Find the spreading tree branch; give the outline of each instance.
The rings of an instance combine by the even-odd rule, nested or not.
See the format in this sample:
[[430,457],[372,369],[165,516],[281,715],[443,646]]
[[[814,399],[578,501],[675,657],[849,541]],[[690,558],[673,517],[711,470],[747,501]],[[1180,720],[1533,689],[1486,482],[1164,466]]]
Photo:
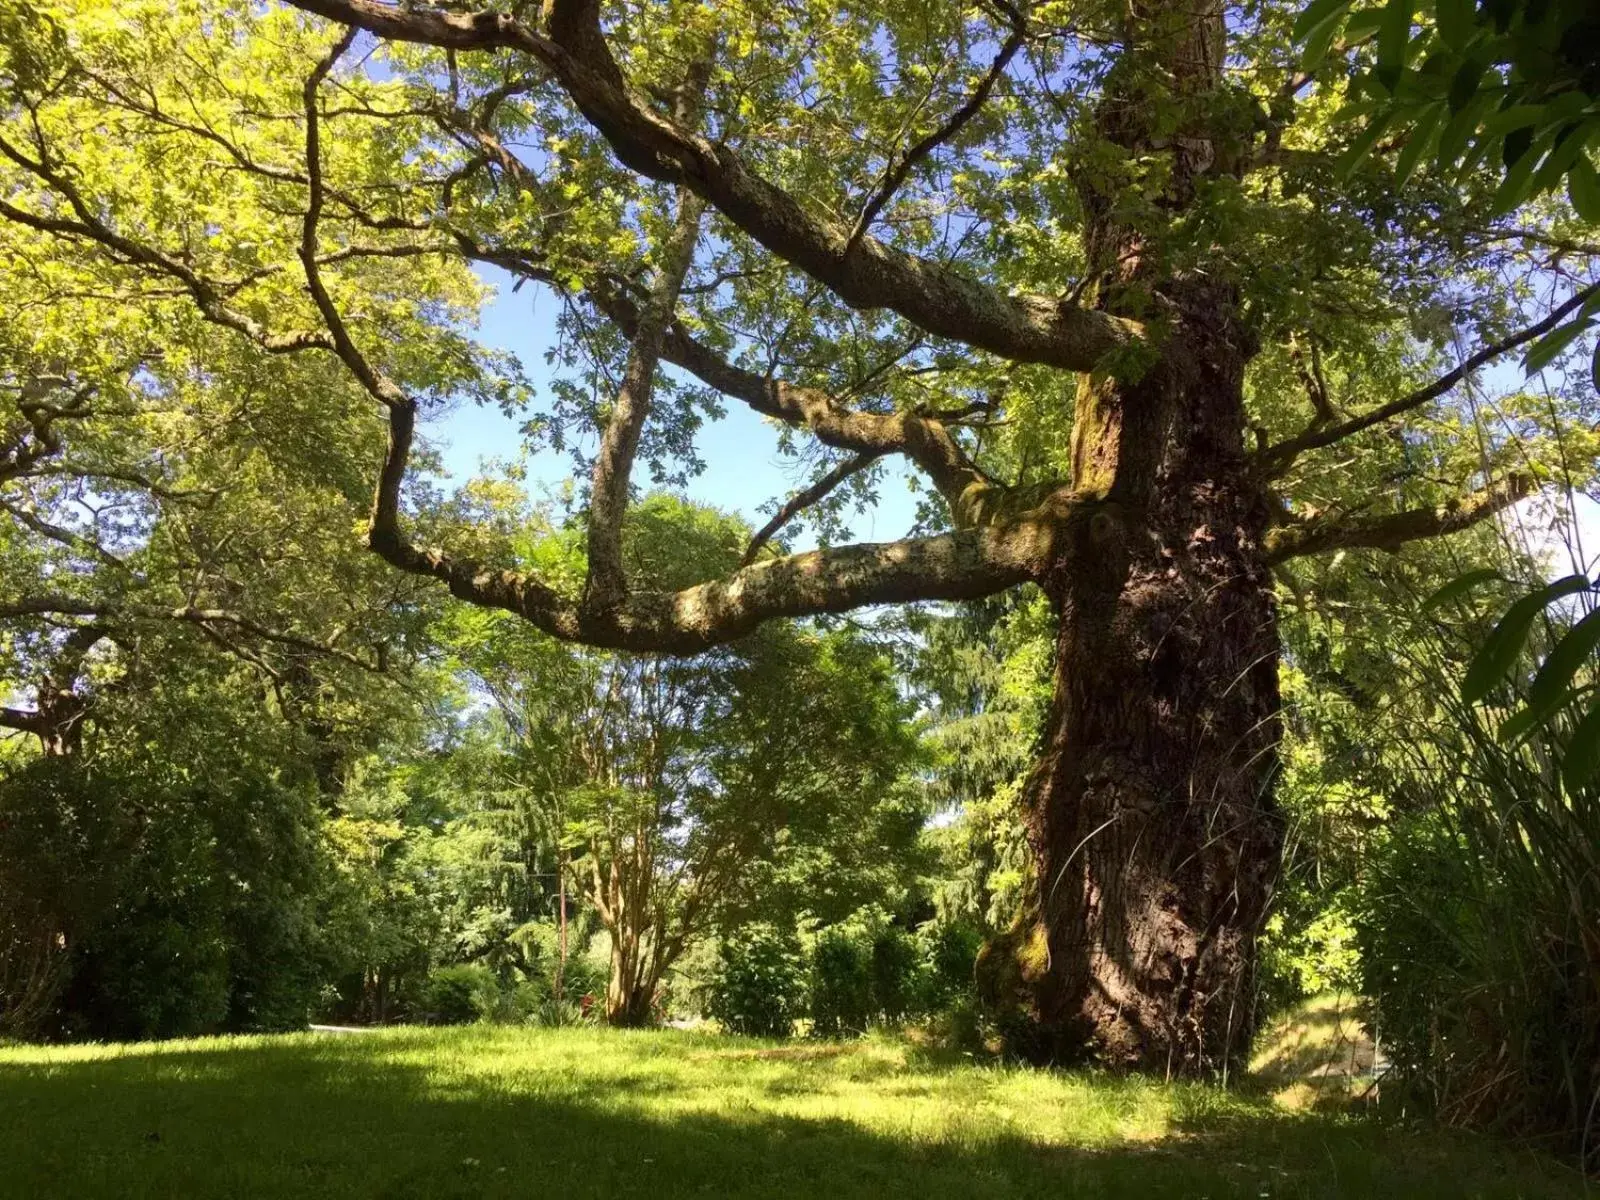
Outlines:
[[82,420],[94,415],[88,403],[95,389],[90,385],[75,390],[68,404],[53,404],[44,398],[68,386],[69,381],[62,377],[42,373],[25,379],[20,387],[16,406],[24,424],[9,433],[0,444],[0,483],[29,474],[38,464],[61,453],[63,445],[56,422],[62,420]]
[[532,56],[549,71],[625,166],[649,178],[684,185],[771,252],[825,284],[846,303],[861,309],[889,308],[926,331],[1019,361],[1044,363],[1081,371],[1092,370],[1106,354],[1141,337],[1142,328],[1134,322],[1047,295],[1012,296],[940,263],[894,248],[864,234],[852,243],[849,229],[810,212],[794,197],[760,175],[730,145],[699,136],[648,103],[627,85],[601,31],[597,0],[554,0],[548,5],[550,37],[543,36],[510,14],[491,11],[469,13],[377,0],[294,0],[297,7],[390,39],[459,50],[515,50]]
[[84,617],[93,619],[95,628],[104,633],[117,624],[177,622],[196,626],[207,632],[214,632],[215,625],[229,627],[262,640],[340,660],[366,671],[378,671],[378,667],[341,647],[272,628],[235,611],[213,607],[186,605],[172,607],[111,601],[86,600],[58,594],[42,593],[0,600],[0,619],[13,619],[21,617]]
[[1441,505],[1382,515],[1332,514],[1285,523],[1268,532],[1266,557],[1273,566],[1296,557],[1336,550],[1360,548],[1380,549],[1393,553],[1409,542],[1437,537],[1463,530],[1488,519],[1534,492],[1534,481],[1526,475],[1514,474]]
[[309,330],[273,333],[256,320],[224,304],[220,289],[178,256],[119,233],[103,220],[73,183],[47,163],[30,157],[0,136],[0,154],[39,179],[66,202],[76,217],[31,212],[0,199],[0,215],[28,228],[70,239],[85,239],[96,243],[128,262],[163,273],[182,284],[206,319],[245,335],[269,353],[292,353],[314,348],[332,348],[324,332]]
[[1025,41],[1026,26],[1021,13],[1008,5],[1006,11],[1012,30],[1001,46],[988,71],[968,99],[936,129],[916,143],[897,159],[891,159],[881,184],[863,207],[847,239],[845,252],[850,254],[870,228],[874,220],[904,182],[914,167],[955,136],[977,115],[1000,78]]
[[1334,425],[1315,424],[1300,435],[1268,447],[1258,455],[1259,465],[1266,476],[1275,477],[1284,473],[1301,453],[1333,444],[1361,431],[1414,410],[1445,394],[1474,371],[1505,354],[1552,331],[1570,315],[1600,293],[1600,282],[1579,290],[1540,321],[1481,349],[1429,384],[1382,406]]

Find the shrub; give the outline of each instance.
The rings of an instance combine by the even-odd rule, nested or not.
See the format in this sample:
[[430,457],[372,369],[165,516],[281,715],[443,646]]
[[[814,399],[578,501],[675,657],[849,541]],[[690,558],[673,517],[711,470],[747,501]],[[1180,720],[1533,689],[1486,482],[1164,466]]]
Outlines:
[[845,921],[818,932],[810,954],[810,1011],[813,1035],[828,1037],[859,1035],[875,1024],[897,1024],[926,1014],[964,987],[970,990],[973,964],[979,942],[949,927],[914,936],[888,920],[881,910],[864,909]]
[[780,931],[769,925],[751,925],[723,941],[707,997],[707,1013],[730,1032],[752,1036],[787,1037],[793,1032],[793,1023],[803,1010],[805,994],[803,958],[798,940],[792,931]]
[[457,1025],[492,1019],[501,1008],[501,987],[493,974],[487,967],[477,964],[461,964],[437,968],[428,977],[421,994],[421,1017],[426,1023],[440,1025]]
[[314,888],[316,860],[309,834],[319,817],[312,798],[269,779],[241,775],[217,790],[137,761],[37,759],[0,776],[0,1030],[21,1035],[123,1040],[303,1026],[317,989],[316,932],[307,895]]
[[845,926],[834,926],[820,932],[813,945],[810,958],[810,1012],[813,1036],[830,1037],[857,1035],[867,1030],[873,1014],[873,978],[871,944],[861,931]]
[[917,933],[924,973],[924,1002],[929,1012],[937,1012],[976,999],[975,968],[984,940],[983,931],[967,921],[939,919],[924,925]]
[[899,926],[889,925],[878,929],[871,939],[871,984],[872,1016],[874,1020],[893,1025],[926,1011],[926,982],[919,949],[912,936]]

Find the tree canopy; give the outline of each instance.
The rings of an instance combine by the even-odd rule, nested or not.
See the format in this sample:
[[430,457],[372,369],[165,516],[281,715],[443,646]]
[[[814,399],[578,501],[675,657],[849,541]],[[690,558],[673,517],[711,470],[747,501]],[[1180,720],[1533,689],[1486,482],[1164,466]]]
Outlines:
[[[399,596],[397,578],[443,584],[453,597],[602,651],[686,654],[732,645],[767,623],[888,603],[974,599],[1039,584],[1056,625],[1050,701],[1017,808],[1036,871],[1022,918],[995,943],[993,993],[1020,1006],[1036,1034],[1031,1051],[1203,1072],[1237,1060],[1250,1028],[1253,964],[1281,860],[1282,815],[1273,797],[1281,698],[1276,592],[1413,543],[1468,530],[1538,492],[1589,486],[1597,451],[1592,396],[1566,383],[1600,287],[1582,210],[1590,114],[1565,93],[1529,122],[1539,154],[1515,160],[1508,180],[1567,164],[1579,206],[1427,153],[1443,114],[1411,37],[1518,62],[1530,27],[1502,21],[1479,37],[1456,6],[1384,5],[1374,39],[1359,36],[1368,15],[1327,4],[647,4],[563,0],[471,11],[382,0],[4,5],[0,153],[8,534],[33,564],[0,608],[22,622],[16,684],[40,701],[10,725],[49,724],[43,716],[103,619],[190,627],[268,664],[292,649],[353,667],[379,663],[403,634],[355,634],[345,609],[411,612],[441,589]],[[736,555],[666,555],[662,570],[629,571],[630,530],[649,519],[639,464],[672,483],[698,468],[695,434],[726,403],[779,425],[811,478]],[[467,400],[524,414],[530,441],[572,450],[582,552],[520,557],[484,506],[442,501],[428,483],[427,417]],[[553,380],[536,395],[514,359],[475,344],[484,272],[553,293],[561,302]],[[917,529],[885,543],[846,542],[837,518],[851,501],[867,501],[899,457],[926,490]],[[1350,120],[1352,93],[1374,81],[1403,100],[1410,85],[1431,105],[1408,140]],[[276,566],[275,547],[329,540],[315,555],[341,582],[331,593]],[[1509,120],[1474,98],[1453,123],[1486,147]],[[216,552],[171,551],[204,522]],[[83,515],[131,488],[132,514]],[[359,504],[368,559],[342,539]],[[1495,369],[1524,351],[1540,383]],[[1536,86],[1521,65],[1496,95]],[[227,504],[186,495],[226,483]]]

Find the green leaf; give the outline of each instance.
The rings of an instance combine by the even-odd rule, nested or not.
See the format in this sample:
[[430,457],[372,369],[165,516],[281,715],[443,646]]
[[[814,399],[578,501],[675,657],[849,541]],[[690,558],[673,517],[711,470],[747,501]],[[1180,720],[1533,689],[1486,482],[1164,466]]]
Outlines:
[[1406,143],[1397,158],[1395,172],[1395,186],[1402,186],[1410,177],[1421,159],[1437,142],[1436,134],[1444,111],[1442,104],[1435,103],[1426,107],[1419,115],[1409,135]]
[[1589,580],[1584,574],[1567,577],[1519,599],[1509,609],[1486,639],[1468,667],[1461,688],[1461,698],[1468,704],[1479,702],[1508,674],[1522,650],[1534,622],[1549,604],[1558,599],[1589,588]]
[[1511,130],[1502,141],[1502,162],[1505,167],[1512,168],[1528,154],[1532,147],[1534,138],[1534,128],[1525,126]]
[[1414,0],[1389,0],[1383,10],[1381,23],[1378,32],[1377,59],[1380,71],[1398,72],[1404,64],[1414,9]]
[[1499,136],[1506,134],[1515,129],[1537,125],[1546,117],[1546,108],[1541,105],[1513,105],[1488,116],[1482,123],[1486,135]]
[[1570,122],[1561,128],[1556,136],[1554,146],[1534,176],[1533,185],[1534,194],[1541,194],[1557,186],[1558,181],[1567,176],[1582,156],[1596,122]]
[[1600,650],[1600,608],[1580,620],[1560,639],[1547,657],[1529,689],[1529,706],[1546,705],[1558,699],[1569,689],[1574,677],[1588,659]]
[[1475,7],[1473,0],[1436,0],[1435,15],[1439,35],[1451,49],[1460,51],[1470,42],[1476,30]]
[[1478,586],[1491,580],[1498,581],[1505,579],[1496,568],[1482,568],[1464,574],[1446,583],[1425,599],[1421,606],[1421,612],[1426,613],[1462,597]]
[[1461,63],[1452,79],[1448,93],[1448,102],[1451,113],[1458,113],[1466,107],[1478,93],[1478,89],[1487,68],[1483,62],[1469,59]]
[[1359,167],[1362,161],[1368,156],[1378,140],[1382,135],[1393,117],[1392,113],[1387,112],[1379,115],[1361,132],[1341,156],[1336,168],[1342,178],[1349,178]]
[[1439,140],[1437,153],[1440,166],[1452,167],[1459,162],[1466,147],[1468,140],[1477,127],[1484,110],[1494,101],[1491,95],[1481,92],[1464,108],[1455,114],[1442,130]]
[[1532,190],[1532,177],[1539,155],[1524,152],[1506,174],[1491,200],[1491,209],[1497,215],[1509,212],[1525,202]]
[[1316,0],[1300,12],[1293,26],[1292,37],[1296,43],[1304,43],[1310,40],[1312,32],[1331,19],[1340,18],[1350,7],[1353,0]]
[[1557,358],[1591,323],[1585,318],[1578,318],[1560,326],[1534,343],[1524,358],[1523,367],[1527,375],[1535,374]]
[[1600,174],[1586,158],[1580,156],[1567,175],[1568,194],[1575,211],[1586,222],[1600,224]]
[[1312,29],[1305,40],[1301,61],[1302,70],[1309,72],[1318,69],[1326,58],[1333,38],[1343,23],[1343,13],[1342,8]]
[[1514,713],[1501,724],[1496,732],[1497,739],[1506,743],[1513,743],[1525,736],[1534,728],[1542,723],[1553,713],[1579,695],[1575,690],[1557,694],[1554,703],[1547,706],[1536,706],[1531,703]]
[[1345,40],[1352,45],[1361,43],[1373,36],[1381,28],[1385,9],[1375,7],[1352,12],[1345,27]]
[[1563,756],[1562,767],[1563,780],[1569,793],[1576,793],[1588,786],[1600,769],[1600,703],[1587,712],[1574,729]]

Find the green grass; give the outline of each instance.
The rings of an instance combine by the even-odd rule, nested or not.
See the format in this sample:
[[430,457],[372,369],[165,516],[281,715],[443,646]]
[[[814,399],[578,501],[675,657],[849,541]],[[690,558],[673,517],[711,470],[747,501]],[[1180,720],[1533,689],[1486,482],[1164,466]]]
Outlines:
[[1197,1086],[942,1062],[900,1043],[781,1046],[692,1034],[472,1028],[223,1039],[139,1045],[0,1049],[0,1197],[675,1197],[1125,1197],[1563,1197],[1584,1195],[1582,1181],[1550,1164],[1476,1138],[1341,1117],[1287,1113],[1267,1103]]

